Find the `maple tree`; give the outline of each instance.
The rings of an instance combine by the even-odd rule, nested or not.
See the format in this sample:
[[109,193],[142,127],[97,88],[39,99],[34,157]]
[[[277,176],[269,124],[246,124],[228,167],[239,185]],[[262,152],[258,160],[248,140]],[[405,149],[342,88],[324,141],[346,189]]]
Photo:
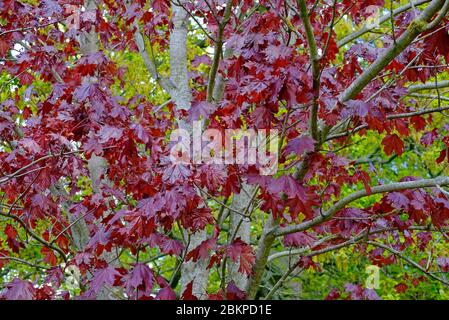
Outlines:
[[[216,299],[289,298],[281,290],[298,270],[300,279],[314,282],[327,266],[322,261],[344,254],[384,268],[401,265],[402,280],[393,284],[396,294],[403,294],[424,283],[447,289],[449,221],[449,128],[447,121],[449,46],[449,0],[384,1],[310,0],[140,0],[136,1],[84,0],[0,0],[0,270],[1,299]],[[170,134],[179,127],[189,130],[191,121],[200,119],[208,129],[277,129],[279,133],[279,168],[273,176],[261,175],[257,164],[175,164],[170,161]],[[379,292],[365,287],[359,280],[319,290],[326,299],[379,299]]]

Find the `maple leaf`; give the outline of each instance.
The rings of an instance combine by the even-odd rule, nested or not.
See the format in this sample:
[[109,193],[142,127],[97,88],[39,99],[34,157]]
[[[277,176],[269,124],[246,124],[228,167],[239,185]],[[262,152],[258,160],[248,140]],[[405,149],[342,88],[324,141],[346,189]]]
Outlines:
[[362,118],[367,116],[370,107],[369,104],[361,100],[350,100],[346,102],[346,109],[342,111],[342,117],[347,118],[345,117],[352,116],[357,116]]
[[277,179],[273,179],[267,184],[267,188],[270,193],[275,194],[284,193],[288,196],[292,198],[297,197],[300,199],[306,200],[307,198],[306,191],[304,187],[295,179],[289,175],[284,175]]
[[354,300],[380,300],[380,298],[377,294],[375,290],[371,289],[364,289],[361,285],[347,284],[345,286],[345,291],[350,294],[350,298]]
[[205,240],[198,246],[189,252],[186,256],[186,261],[192,260],[194,262],[198,261],[200,259],[207,259],[209,256],[209,251],[211,250],[215,250],[216,246],[216,241],[218,240],[215,237]]
[[96,293],[98,293],[102,288],[106,287],[111,286],[114,284],[116,277],[120,276],[120,273],[114,268],[110,266],[100,270],[95,271],[93,278],[90,283],[90,288]]
[[136,293],[140,297],[145,296],[150,297],[151,293],[154,283],[154,277],[153,272],[146,264],[140,263],[135,263],[134,267],[130,273],[123,278],[123,282],[124,282],[127,293],[133,297]]
[[104,144],[112,140],[117,140],[121,138],[123,134],[123,130],[122,128],[118,128],[107,125],[106,125],[102,127],[101,128],[97,134],[100,139],[99,140],[100,144]]
[[93,98],[98,95],[102,94],[98,84],[96,83],[92,83],[86,82],[77,88],[74,92],[74,96],[79,102],[83,102],[87,100],[89,98]]
[[387,198],[391,203],[394,208],[398,209],[402,209],[407,210],[409,207],[410,200],[404,195],[402,193],[398,192],[394,192],[389,194],[388,194]]
[[264,51],[265,54],[268,62],[273,63],[274,61],[288,57],[291,53],[292,52],[292,48],[281,44],[282,45],[275,45],[271,44],[267,46],[267,47]]
[[95,138],[90,137],[83,145],[84,149],[88,155],[94,154],[98,156],[103,154],[103,149],[101,144],[99,140]]
[[315,147],[315,140],[311,137],[306,135],[294,139],[289,141],[285,149],[286,154],[294,153],[299,156],[303,155],[304,153],[309,151],[313,151]]
[[3,266],[7,264],[8,263],[8,259],[6,259],[8,256],[8,251],[1,249],[0,250],[0,269],[4,267]]
[[8,41],[3,40],[5,39],[0,39],[0,57],[5,57],[7,53],[8,52],[10,47]]
[[193,103],[191,107],[188,112],[189,116],[189,118],[188,116],[189,121],[193,121],[198,120],[202,117],[207,118],[213,113],[216,108],[213,104],[206,101],[203,101],[199,102]]
[[445,58],[446,63],[449,63],[449,36],[447,28],[442,28],[436,27],[425,32],[433,35],[425,43],[425,47],[428,52],[435,52],[439,54]]
[[33,300],[36,294],[36,290],[31,282],[23,280],[16,278],[6,285],[6,289],[0,294],[0,298],[8,300]]
[[25,138],[21,140],[20,143],[22,145],[31,152],[34,153],[40,153],[42,150],[38,143],[35,140],[27,138]]
[[284,244],[287,246],[302,247],[309,246],[313,245],[316,241],[316,237],[307,233],[303,232],[296,232],[298,233],[293,233],[285,236],[284,239]]
[[164,173],[163,176],[163,180],[171,183],[174,184],[174,183],[182,181],[186,179],[190,176],[192,172],[191,171],[187,166],[183,164],[179,164],[175,163],[167,168]]
[[399,157],[404,151],[404,143],[401,138],[400,138],[395,134],[389,134],[382,140],[382,144],[384,145],[384,150],[387,155],[391,155],[394,151]]
[[437,258],[437,262],[438,266],[442,269],[442,272],[449,272],[449,258],[447,257],[439,257]]
[[44,261],[53,266],[57,265],[57,258],[55,254],[52,249],[46,248],[48,247],[44,247],[41,249],[41,253],[42,253],[44,257]]
[[170,286],[166,286],[166,287],[160,289],[157,294],[156,296],[156,300],[175,300],[177,299],[176,294]]
[[420,140],[423,145],[428,147],[429,146],[433,144],[438,137],[438,133],[436,129],[433,130],[424,134]]
[[165,0],[153,0],[151,3],[151,7],[160,13],[165,14],[169,13],[168,12],[169,5],[169,1]]
[[408,287],[405,283],[401,283],[399,284],[394,287],[397,293],[403,293],[407,291]]
[[44,282],[52,284],[56,287],[59,287],[63,281],[64,279],[64,274],[61,268],[62,267],[57,266],[50,269],[46,272],[47,275]]
[[160,245],[160,248],[163,253],[171,255],[180,255],[184,247],[179,241],[171,239],[164,239]]
[[226,289],[226,296],[227,300],[246,300],[246,293],[239,288],[235,285],[234,281],[231,281],[228,285]]
[[254,121],[255,127],[258,128],[269,128],[271,123],[274,119],[273,115],[268,108],[264,107],[258,107],[252,112],[251,117],[252,121]]
[[188,283],[183,293],[182,294],[182,299],[185,300],[198,300],[198,298],[197,297],[193,295],[192,290],[193,292],[193,285],[194,281],[193,280],[189,283]]
[[238,272],[248,275],[252,274],[252,269],[254,265],[255,261],[255,255],[251,246],[241,240],[240,236],[234,240],[230,245],[226,247],[226,252],[230,259],[235,262],[239,262],[239,267]]

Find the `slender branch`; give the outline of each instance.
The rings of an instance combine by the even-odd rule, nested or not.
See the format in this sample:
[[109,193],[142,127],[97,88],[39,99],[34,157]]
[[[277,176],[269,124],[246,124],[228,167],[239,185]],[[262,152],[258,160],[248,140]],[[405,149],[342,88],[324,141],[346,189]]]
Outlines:
[[431,100],[440,99],[442,101],[448,101],[449,103],[449,97],[445,97],[443,96],[439,97],[436,95],[417,94],[414,93],[415,94],[411,94],[408,96],[412,97],[424,99],[433,99]]
[[[372,24],[365,24],[361,29],[346,36],[336,43],[339,48],[340,48],[376,28],[377,24],[376,25]],[[415,7],[415,6],[419,6],[430,2],[430,0],[422,0],[411,2],[392,11],[394,17],[396,16]],[[379,25],[385,23],[391,19],[391,12],[390,12],[379,18],[378,23]]]
[[308,44],[309,52],[312,68],[313,88],[313,103],[310,112],[310,135],[318,142],[319,131],[318,133],[318,111],[319,105],[318,101],[320,88],[320,68],[319,64],[320,58],[318,52],[316,41],[314,36],[313,29],[309,17],[307,7],[305,0],[297,0],[299,8],[299,12],[301,19],[303,22],[307,40]]
[[397,39],[396,44],[392,46],[388,49],[380,56],[354,81],[352,83],[340,96],[340,101],[343,103],[357,96],[379,73],[383,69],[414,41],[413,40],[423,32],[427,30],[428,23],[437,12],[442,8],[444,1],[442,0],[433,0],[423,12],[420,16],[413,20],[405,32]]
[[[305,254],[308,256],[315,255],[315,252],[321,252],[320,250],[314,251],[310,251],[310,250],[323,244],[326,242],[341,238],[341,235],[330,235],[324,237],[311,245],[300,248],[293,250],[289,250],[278,252],[271,255],[268,259],[268,263],[276,259],[281,258],[287,256],[297,255],[301,255]],[[367,229],[366,232],[363,232],[356,236],[344,242],[344,243],[349,244],[353,244],[364,238],[369,235],[373,235],[381,233],[390,232],[399,230],[396,226],[391,228],[374,229]],[[411,226],[405,230],[418,231],[429,231],[440,232],[444,233],[449,231],[449,229],[440,230],[430,225],[428,226]],[[306,253],[309,251],[311,253]]]
[[440,177],[433,179],[423,179],[414,181],[398,182],[385,185],[376,186],[371,188],[371,193],[369,194],[365,189],[353,193],[335,203],[334,205],[325,212],[318,216],[312,219],[296,225],[274,228],[270,233],[277,237],[292,233],[303,231],[312,228],[312,227],[328,220],[338,212],[349,204],[359,199],[376,194],[384,193],[403,190],[424,188],[428,187],[445,186],[449,185],[449,177]]
[[58,247],[53,245],[42,238],[32,231],[22,219],[15,215],[9,214],[7,214],[0,212],[0,216],[7,217],[5,218],[10,218],[18,222],[25,230],[30,236],[42,244],[46,247],[52,249],[57,252],[62,257],[64,261],[67,261],[67,258],[64,252]]
[[443,279],[438,277],[432,273],[428,272],[427,270],[417,263],[404,255],[400,252],[392,248],[381,243],[380,243],[373,241],[367,241],[367,244],[373,245],[373,246],[381,248],[388,251],[398,257],[405,261],[409,264],[423,272],[425,275],[431,278],[440,282],[449,287],[449,282]]
[[136,20],[134,23],[136,30],[134,34],[134,39],[138,48],[140,54],[144,61],[145,66],[152,76],[159,84],[163,89],[169,93],[171,93],[174,88],[174,86],[170,80],[170,79],[165,77],[161,77],[158,73],[157,68],[154,62],[151,58],[146,48],[144,39],[142,34],[140,30],[140,26]]
[[437,27],[440,22],[445,18],[449,11],[449,0],[446,0],[444,5],[439,14],[427,27],[427,30],[433,29],[433,28]]
[[293,250],[289,250],[275,253],[269,256],[268,260],[266,261],[269,263],[274,260],[285,256],[289,256],[293,255],[302,254],[326,242],[341,237],[338,235],[329,235],[331,236],[326,236],[312,244],[298,249]]
[[438,81],[438,83],[433,82],[431,83],[420,84],[412,85],[407,88],[409,94],[421,91],[426,90],[438,89],[445,88],[449,87],[449,80],[444,80],[442,81]]
[[30,27],[25,27],[7,30],[4,31],[0,33],[0,37],[10,33],[17,32],[23,32],[29,30],[42,28],[55,24],[65,21],[68,18],[64,18],[56,21],[54,21],[39,25]]
[[[449,106],[444,106],[444,107],[428,109],[412,112],[404,113],[389,115],[386,117],[388,120],[404,118],[429,114],[449,110]],[[341,138],[360,131],[369,127],[368,124],[363,124],[351,130],[348,130],[344,132],[328,136],[325,141],[329,141],[335,139]]]
[[19,258],[7,256],[0,256],[0,260],[9,260],[17,262],[23,264],[40,269],[43,269],[48,270],[52,268],[50,267],[45,266],[41,265],[33,264],[33,263]]
[[[27,169],[38,163],[54,157],[64,156],[71,155],[83,152],[84,151],[71,151],[73,152],[68,152],[57,154],[53,154],[47,155],[37,159],[17,170],[13,173],[4,175],[0,179],[0,184],[8,181],[16,177],[22,172]],[[33,170],[28,173],[35,171]]]
[[[264,299],[265,300],[270,300],[276,291],[283,285],[285,281],[290,275],[298,266],[298,262],[293,264],[289,267],[289,268],[282,276],[273,287],[269,292]],[[302,273],[305,269],[303,268],[302,267],[298,273],[298,274]]]
[[214,86],[215,88],[216,76],[218,71],[219,63],[221,58],[223,47],[223,40],[224,30],[228,22],[229,22],[231,13],[233,0],[227,0],[226,6],[223,18],[221,22],[218,27],[218,34],[215,42],[214,49],[214,55],[212,65],[210,70],[207,91],[207,99],[209,102],[213,102]]

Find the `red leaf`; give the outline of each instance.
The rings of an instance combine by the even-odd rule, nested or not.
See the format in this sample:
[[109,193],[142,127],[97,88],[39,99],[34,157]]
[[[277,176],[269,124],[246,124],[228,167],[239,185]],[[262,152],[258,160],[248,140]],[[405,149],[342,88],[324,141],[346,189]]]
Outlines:
[[9,45],[8,41],[4,41],[3,39],[0,39],[0,57],[5,57],[5,56],[9,50]]
[[302,136],[289,141],[285,149],[286,154],[289,154],[293,152],[297,155],[300,156],[304,153],[309,151],[313,151],[315,147],[315,141],[312,137],[308,136]]
[[202,117],[206,119],[210,116],[209,115],[213,113],[215,109],[214,105],[206,101],[200,101],[202,102],[193,103],[189,111],[189,121],[193,121],[198,120]]
[[399,156],[403,153],[404,149],[404,144],[402,140],[395,134],[388,134],[382,141],[383,146],[384,144],[384,150],[387,155],[391,155],[394,152]]
[[185,300],[198,300],[198,298],[192,294],[193,286],[194,281],[192,280],[186,287],[182,295],[182,299]]
[[31,282],[23,280],[16,278],[14,280],[6,285],[6,290],[0,294],[0,298],[8,300],[33,300],[36,294],[36,290]]
[[154,276],[152,271],[146,264],[140,263],[136,263],[132,271],[128,275],[124,277],[124,282],[126,289],[128,295],[133,296],[137,293],[139,299],[143,296],[150,297],[151,293],[154,283]]
[[405,291],[409,288],[408,287],[405,283],[401,283],[399,284],[394,287],[397,293],[402,293],[407,292]]
[[170,286],[166,286],[166,287],[160,289],[156,296],[156,300],[176,300],[176,294]]
[[207,259],[209,256],[209,250],[214,250],[216,247],[216,238],[212,238],[204,241],[198,246],[189,252],[186,257],[186,261],[192,260],[194,262],[198,261],[200,259]]
[[239,267],[238,271],[244,274],[248,275],[252,274],[252,269],[255,262],[255,255],[251,246],[241,240],[241,238],[237,238],[232,244],[226,247],[226,252],[229,257],[233,261],[237,263],[239,260]]
[[97,293],[105,286],[111,286],[114,284],[116,276],[120,276],[120,274],[115,268],[108,266],[110,267],[103,268],[105,269],[98,270],[94,273],[93,278],[90,284],[91,285],[91,289],[96,293]]
[[44,246],[41,250],[42,255],[44,255],[44,261],[51,265],[52,266],[56,266],[57,264],[57,258],[52,249],[45,247]]
[[245,300],[246,298],[246,293],[236,286],[234,282],[232,281],[227,285],[226,296],[227,300]]

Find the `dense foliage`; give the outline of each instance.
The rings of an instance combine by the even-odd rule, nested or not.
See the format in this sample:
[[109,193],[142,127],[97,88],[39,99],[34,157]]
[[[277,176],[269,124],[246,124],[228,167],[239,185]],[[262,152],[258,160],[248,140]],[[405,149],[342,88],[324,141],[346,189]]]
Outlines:
[[[310,0],[140,0],[136,1],[84,0],[0,0],[0,299],[368,299],[448,299],[449,246],[449,127],[448,122],[449,0],[388,1]],[[204,129],[278,129],[278,171],[273,175],[261,175],[260,164],[188,164],[170,162],[171,133],[180,127],[188,128],[194,120],[202,120]],[[379,286],[366,287],[366,266],[379,266]]]

